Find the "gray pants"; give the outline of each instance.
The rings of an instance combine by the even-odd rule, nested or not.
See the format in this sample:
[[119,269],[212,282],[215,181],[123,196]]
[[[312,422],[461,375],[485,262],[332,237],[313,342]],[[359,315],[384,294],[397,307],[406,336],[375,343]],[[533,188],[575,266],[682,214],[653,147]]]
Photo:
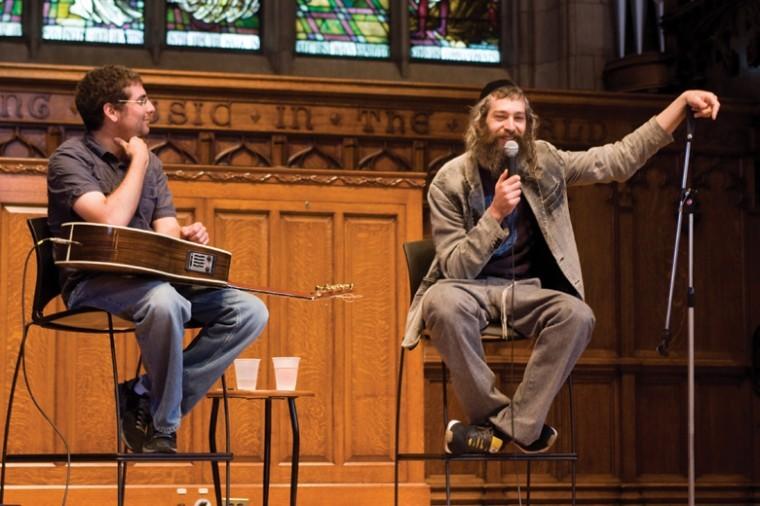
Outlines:
[[[593,313],[589,306],[579,299],[562,292],[541,288],[538,278],[516,282],[512,301],[511,281],[500,278],[474,280],[439,280],[426,293],[422,303],[422,314],[433,343],[451,372],[452,385],[470,423],[480,424],[490,421],[498,430],[524,444],[530,444],[538,438],[552,402],[590,340],[595,321]],[[519,334],[534,337],[534,346],[522,379],[511,400],[496,388],[494,374],[486,362],[480,332],[490,321],[501,321],[502,307],[508,314],[514,308],[513,327]]]

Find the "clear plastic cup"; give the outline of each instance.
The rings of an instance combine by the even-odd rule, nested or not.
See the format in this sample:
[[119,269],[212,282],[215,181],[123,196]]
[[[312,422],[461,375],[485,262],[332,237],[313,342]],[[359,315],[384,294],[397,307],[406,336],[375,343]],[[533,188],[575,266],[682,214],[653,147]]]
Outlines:
[[272,357],[275,377],[276,390],[293,391],[297,388],[296,387],[300,357]]
[[238,390],[242,390],[251,391],[256,390],[258,373],[260,361],[258,358],[239,358],[234,360],[234,364],[236,380],[236,386]]

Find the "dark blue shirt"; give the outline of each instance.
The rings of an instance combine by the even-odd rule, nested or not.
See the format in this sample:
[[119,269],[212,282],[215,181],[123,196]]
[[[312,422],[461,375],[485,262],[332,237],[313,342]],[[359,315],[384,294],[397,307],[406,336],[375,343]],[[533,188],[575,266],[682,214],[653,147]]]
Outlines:
[[[502,227],[509,230],[509,235],[493,253],[489,261],[482,270],[479,277],[494,277],[522,279],[535,276],[531,252],[535,239],[534,232],[536,228],[535,217],[525,199],[521,198],[517,206],[501,223]],[[479,172],[484,194],[485,208],[489,207],[493,200],[496,181],[489,170],[480,168]]]

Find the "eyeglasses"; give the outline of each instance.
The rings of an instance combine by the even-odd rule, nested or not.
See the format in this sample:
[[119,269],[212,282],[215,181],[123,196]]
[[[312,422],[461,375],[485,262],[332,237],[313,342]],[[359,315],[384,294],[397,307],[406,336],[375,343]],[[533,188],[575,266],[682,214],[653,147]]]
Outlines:
[[150,100],[147,96],[143,96],[137,99],[122,99],[118,100],[118,103],[135,103],[141,106],[145,106]]

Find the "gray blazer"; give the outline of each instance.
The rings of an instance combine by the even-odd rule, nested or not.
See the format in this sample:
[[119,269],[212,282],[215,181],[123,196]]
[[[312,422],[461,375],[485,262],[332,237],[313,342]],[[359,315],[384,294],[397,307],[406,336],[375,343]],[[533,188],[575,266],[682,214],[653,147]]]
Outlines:
[[[577,152],[559,150],[548,142],[536,141],[537,163],[542,172],[539,180],[523,178],[522,194],[531,208],[544,239],[563,276],[580,298],[585,297],[580,262],[570,217],[567,196],[567,186],[628,180],[654,153],[673,140],[672,136],[663,130],[653,118],[617,142]],[[433,237],[436,247],[436,257],[415,295],[408,313],[405,333],[402,345],[410,349],[417,345],[424,325],[421,313],[423,297],[430,286],[440,278],[461,279],[473,279],[477,277],[494,252],[509,234],[485,209],[484,195],[476,161],[470,153],[465,153],[444,165],[432,181],[428,195]]]

